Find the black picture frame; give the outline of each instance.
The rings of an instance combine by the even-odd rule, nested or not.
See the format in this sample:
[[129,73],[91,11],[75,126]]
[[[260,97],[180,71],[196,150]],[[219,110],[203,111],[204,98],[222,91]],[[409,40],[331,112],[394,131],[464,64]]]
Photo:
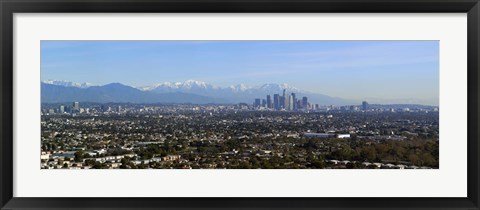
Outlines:
[[[479,209],[479,123],[479,64],[480,57],[479,48],[479,20],[480,6],[478,0],[332,0],[181,0],[70,0],[0,0],[1,16],[1,53],[0,60],[1,68],[0,101],[1,134],[0,147],[0,203],[1,209],[253,209],[397,209]],[[13,197],[13,135],[13,111],[15,107],[13,100],[13,13],[153,13],[157,12],[174,13],[200,13],[205,12],[220,13],[281,13],[393,13],[468,13],[468,162],[468,196],[464,198],[327,198],[39,198]]]

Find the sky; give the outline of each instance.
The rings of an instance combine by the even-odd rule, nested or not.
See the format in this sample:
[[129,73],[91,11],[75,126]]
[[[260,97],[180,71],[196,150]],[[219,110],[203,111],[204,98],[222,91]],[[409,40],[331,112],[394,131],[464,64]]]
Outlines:
[[439,41],[434,41],[41,41],[41,80],[61,80],[81,83],[85,82],[100,85],[116,82],[136,87],[152,85],[164,82],[180,82],[188,80],[197,80],[220,86],[243,84],[250,86],[258,86],[269,83],[286,83],[302,90],[348,99],[366,99],[397,103],[422,100],[425,104],[438,105],[439,91]]

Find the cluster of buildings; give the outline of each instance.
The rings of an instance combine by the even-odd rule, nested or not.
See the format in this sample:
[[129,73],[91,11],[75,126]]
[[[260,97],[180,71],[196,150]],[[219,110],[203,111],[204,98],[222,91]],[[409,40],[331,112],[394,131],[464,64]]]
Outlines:
[[[242,109],[261,110],[289,111],[351,111],[366,111],[389,112],[410,112],[412,108],[405,107],[401,107],[401,108],[393,106],[377,105],[371,106],[367,101],[363,101],[360,105],[345,105],[341,106],[329,105],[324,105],[314,104],[309,102],[308,97],[304,96],[301,99],[296,97],[296,93],[292,92],[293,93],[288,94],[285,88],[282,95],[278,94],[274,94],[272,99],[271,95],[268,95],[264,98],[255,98],[253,104],[249,105],[245,103],[240,103],[239,105]],[[438,111],[438,108],[434,108],[420,109],[415,108],[416,111]]]
[[[256,108],[260,108],[260,107],[269,109],[274,110],[285,110],[292,111],[312,109],[312,105],[308,102],[308,98],[305,96],[300,99],[297,98],[295,93],[288,94],[286,93],[286,89],[284,89],[282,95],[278,94],[274,94],[273,97],[273,101],[271,95],[267,95],[265,99],[256,98],[254,101],[253,106]],[[318,109],[318,104],[316,106]]]
[[78,102],[73,102],[71,106],[65,105],[60,105],[56,108],[50,108],[46,110],[44,110],[44,112],[50,114],[54,114],[58,113],[61,114],[65,114],[70,113],[68,114],[81,113],[87,112],[89,111],[88,109],[80,108],[80,103]]
[[336,160],[327,160],[325,161],[329,163],[330,168],[360,168],[381,169],[432,169],[432,167],[430,167],[424,166],[420,167],[413,165],[407,165],[399,163],[400,164],[385,163],[373,162],[364,162],[354,161],[342,160],[344,161]]
[[321,106],[317,104],[310,104],[307,97],[302,97],[302,100],[296,98],[296,94],[292,93],[287,95],[285,89],[283,95],[274,94],[273,101],[269,94],[265,99],[256,98],[253,104],[242,103],[234,104],[207,104],[203,105],[189,104],[148,104],[150,105],[138,104],[110,103],[105,104],[93,103],[84,103],[74,102],[68,105],[68,103],[42,104],[41,115],[79,115],[94,116],[100,114],[125,114],[157,112],[159,111],[174,112],[178,110],[186,110],[197,111],[204,110],[208,111],[223,110],[250,111],[296,111],[319,112],[328,112],[332,113],[343,112],[375,112],[379,113],[388,112],[439,112],[438,107],[417,105],[383,105],[375,104],[371,105],[364,100],[360,105],[349,105],[339,106],[331,105]]
[[68,103],[63,103],[46,108],[42,108],[42,114],[68,114],[72,115],[81,114],[93,114],[95,113],[114,112],[120,113],[126,110],[124,109],[123,109],[121,105],[108,105],[104,104],[96,106],[92,106],[82,107],[80,106],[80,102],[74,102],[70,105],[65,105]]
[[350,134],[346,134],[328,133],[315,133],[307,132],[302,135],[306,138],[324,138],[322,139],[329,138],[336,138],[341,139],[346,138],[350,138],[351,136]]

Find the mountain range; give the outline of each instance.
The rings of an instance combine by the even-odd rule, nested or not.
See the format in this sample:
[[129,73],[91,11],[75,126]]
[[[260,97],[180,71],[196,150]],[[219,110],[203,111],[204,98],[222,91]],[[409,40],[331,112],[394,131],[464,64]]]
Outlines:
[[90,83],[78,83],[67,81],[49,80],[45,80],[47,81],[43,81],[43,83],[48,84],[57,85],[59,86],[70,87],[87,88],[94,85]]
[[272,99],[274,94],[282,95],[284,88],[288,94],[295,93],[299,100],[305,95],[310,102],[326,105],[336,105],[359,104],[359,102],[300,90],[287,84],[266,84],[255,87],[251,87],[241,84],[224,87],[215,86],[202,81],[190,80],[183,82],[166,82],[151,86],[138,87],[134,87],[118,83],[113,83],[101,86],[95,86],[88,83],[76,83],[64,81],[58,81],[51,80],[42,82],[41,87],[41,97],[42,103],[54,103],[78,101],[81,102],[92,102],[103,103],[114,102],[137,103],[191,103],[196,104],[219,103],[253,103],[255,98],[260,98],[265,99],[267,95],[271,95]]

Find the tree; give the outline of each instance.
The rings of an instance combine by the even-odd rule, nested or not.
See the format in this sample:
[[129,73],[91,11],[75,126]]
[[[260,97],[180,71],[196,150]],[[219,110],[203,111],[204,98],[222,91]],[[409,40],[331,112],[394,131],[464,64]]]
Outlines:
[[82,162],[83,160],[83,155],[84,155],[82,150],[78,150],[74,155],[75,155],[74,160],[76,162]]
[[419,159],[420,161],[419,157],[415,154],[411,154],[408,156],[408,160],[414,165],[418,165],[419,163]]
[[362,148],[361,152],[360,153],[361,158],[364,159],[365,159],[369,161],[373,161],[375,160],[377,156],[376,151],[374,147],[369,146],[367,147]]
[[86,161],[85,159],[85,164],[91,166],[92,166],[97,162],[95,160],[91,159],[87,159]]

